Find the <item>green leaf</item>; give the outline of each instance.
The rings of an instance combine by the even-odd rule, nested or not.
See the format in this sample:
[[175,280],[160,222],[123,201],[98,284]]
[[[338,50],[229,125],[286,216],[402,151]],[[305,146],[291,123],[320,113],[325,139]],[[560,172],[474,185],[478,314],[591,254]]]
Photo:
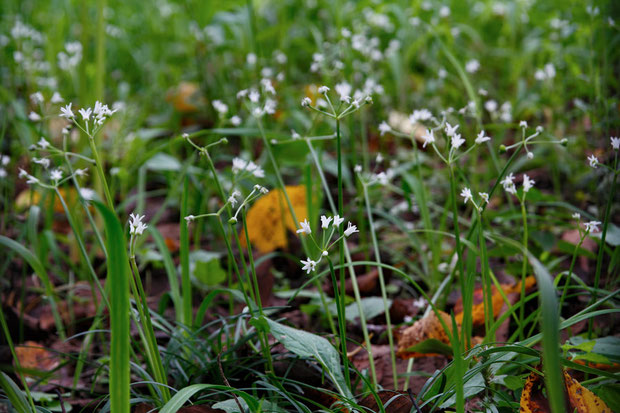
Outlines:
[[353,398],[351,391],[347,388],[341,368],[340,355],[330,342],[324,338],[308,332],[292,328],[266,318],[266,320],[269,325],[272,335],[290,351],[303,358],[313,358],[324,368],[341,395],[349,399]]
[[29,404],[24,395],[17,385],[3,372],[0,372],[0,386],[8,398],[13,408],[21,413],[33,412]]
[[[366,297],[361,299],[360,303],[366,320],[369,320],[384,313],[385,311],[383,300],[381,297]],[[348,322],[354,322],[359,316],[359,305],[355,302],[348,305],[345,309],[345,316]],[[330,305],[330,309],[335,317],[337,313],[337,305],[335,302]],[[391,300],[388,300],[388,305],[391,305]]]
[[107,236],[106,247],[108,253],[107,268],[107,282],[109,284],[110,320],[111,337],[110,352],[110,377],[109,381],[110,403],[110,410],[116,413],[130,413],[130,340],[129,265],[126,249],[127,245],[122,227],[115,213],[99,202],[92,202],[103,217]]
[[[605,241],[608,244],[614,247],[620,246],[620,228],[613,224],[608,222],[608,226]],[[589,235],[594,238],[601,239],[602,235],[602,232],[598,232]]]
[[197,251],[192,251],[189,256],[190,266],[190,274],[202,283],[209,286],[218,285],[227,279],[227,273],[222,269],[219,258],[222,254],[200,250],[199,250]]
[[415,352],[425,354],[431,354],[435,353],[442,354],[448,356],[452,356],[453,352],[452,347],[436,339],[428,339],[406,349],[409,352]]
[[207,389],[211,389],[221,391],[232,391],[243,399],[251,412],[257,411],[258,403],[254,397],[240,390],[232,389],[226,386],[207,384],[195,384],[186,387],[176,393],[163,407],[160,411],[160,413],[176,413],[185,403],[188,400],[194,395],[199,392]]

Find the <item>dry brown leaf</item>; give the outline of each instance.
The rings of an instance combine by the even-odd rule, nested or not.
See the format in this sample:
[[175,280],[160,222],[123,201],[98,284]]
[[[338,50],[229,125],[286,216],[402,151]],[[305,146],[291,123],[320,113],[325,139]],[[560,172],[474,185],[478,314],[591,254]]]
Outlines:
[[[406,358],[436,355],[438,354],[425,354],[407,351],[409,348],[429,339],[434,339],[450,345],[449,337],[444,330],[442,325],[439,319],[434,312],[430,312],[428,315],[416,321],[413,325],[406,328],[400,335],[398,339],[398,349],[397,354],[402,358]],[[449,315],[443,311],[439,311],[440,315],[447,326],[450,327],[452,323]]]
[[172,104],[177,111],[183,113],[190,113],[198,111],[198,104],[204,100],[199,95],[199,87],[196,83],[188,82],[182,82],[175,88],[168,91],[166,98],[167,101],[172,103]]
[[612,413],[610,408],[597,396],[589,390],[581,385],[578,381],[574,379],[564,370],[564,382],[570,404],[571,411],[575,411],[578,413]]
[[[297,225],[290,213],[284,193],[279,189],[274,189],[256,201],[249,210],[247,216],[247,224],[250,243],[262,253],[267,253],[280,248],[286,248],[288,243],[286,230],[296,231]],[[297,220],[302,221],[308,218],[306,198],[306,188],[303,184],[298,186],[286,186],[285,189],[293,207]],[[242,245],[246,247],[245,236],[243,232],[240,236]]]
[[[54,370],[59,364],[59,360],[55,354],[47,350],[42,346],[36,342],[32,341],[28,341],[21,345],[15,347],[15,353],[21,367],[26,370],[34,370],[48,372]],[[26,377],[30,375],[25,372]]]

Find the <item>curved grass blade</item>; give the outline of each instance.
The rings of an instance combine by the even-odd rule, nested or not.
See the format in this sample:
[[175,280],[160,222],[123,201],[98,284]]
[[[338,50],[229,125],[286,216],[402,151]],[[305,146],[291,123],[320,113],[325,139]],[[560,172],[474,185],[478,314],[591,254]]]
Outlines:
[[115,214],[100,202],[92,202],[103,216],[106,232],[106,246],[108,254],[107,269],[107,283],[109,283],[110,320],[111,336],[110,361],[110,379],[109,386],[111,411],[115,413],[130,413],[130,407],[130,324],[129,313],[130,309],[129,294],[129,264],[126,248],[126,242],[121,224]]

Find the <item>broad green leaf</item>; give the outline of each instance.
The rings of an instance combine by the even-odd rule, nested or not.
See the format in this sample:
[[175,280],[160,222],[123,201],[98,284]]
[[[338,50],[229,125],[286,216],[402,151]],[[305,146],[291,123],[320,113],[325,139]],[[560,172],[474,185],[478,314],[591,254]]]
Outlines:
[[323,367],[340,394],[345,397],[351,399],[353,398],[351,391],[347,388],[341,368],[341,364],[340,355],[329,341],[324,338],[302,330],[291,328],[267,318],[266,320],[269,325],[272,335],[290,351],[303,358],[313,358]]
[[32,412],[32,408],[30,406],[23,393],[15,383],[4,372],[0,372],[0,386],[9,400],[11,404],[19,413],[23,413]]
[[202,283],[210,286],[217,285],[226,280],[227,274],[221,267],[219,258],[222,254],[200,250],[199,250],[197,251],[192,251],[189,256],[190,266],[190,274]]

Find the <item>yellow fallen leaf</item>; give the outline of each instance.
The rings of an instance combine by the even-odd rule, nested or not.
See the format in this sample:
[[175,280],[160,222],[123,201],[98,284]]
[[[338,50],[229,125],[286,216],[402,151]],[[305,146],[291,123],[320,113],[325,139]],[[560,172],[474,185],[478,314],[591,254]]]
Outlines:
[[574,379],[564,370],[564,380],[567,393],[571,408],[573,409],[570,410],[579,413],[612,413],[610,408],[597,396],[589,390],[581,385],[578,381]]
[[[38,190],[26,189],[19,193],[15,200],[15,206],[17,210],[23,210],[27,208],[31,205],[38,205],[41,199],[41,194]],[[63,197],[69,208],[70,208],[75,204],[78,199],[77,192],[74,187],[64,188],[59,188],[59,191]],[[54,201],[53,210],[57,213],[64,213],[65,211],[59,198],[51,190],[49,200],[53,195]],[[50,204],[48,201],[45,207],[49,208]]]
[[[297,225],[290,212],[283,192],[279,189],[274,189],[254,203],[247,214],[247,223],[249,238],[252,245],[262,253],[270,252],[280,248],[286,248],[288,244],[286,230],[296,231]],[[293,207],[297,220],[302,221],[308,218],[306,195],[306,188],[303,184],[298,186],[286,186],[285,189]],[[241,238],[242,245],[246,248],[245,236],[242,231]]]

